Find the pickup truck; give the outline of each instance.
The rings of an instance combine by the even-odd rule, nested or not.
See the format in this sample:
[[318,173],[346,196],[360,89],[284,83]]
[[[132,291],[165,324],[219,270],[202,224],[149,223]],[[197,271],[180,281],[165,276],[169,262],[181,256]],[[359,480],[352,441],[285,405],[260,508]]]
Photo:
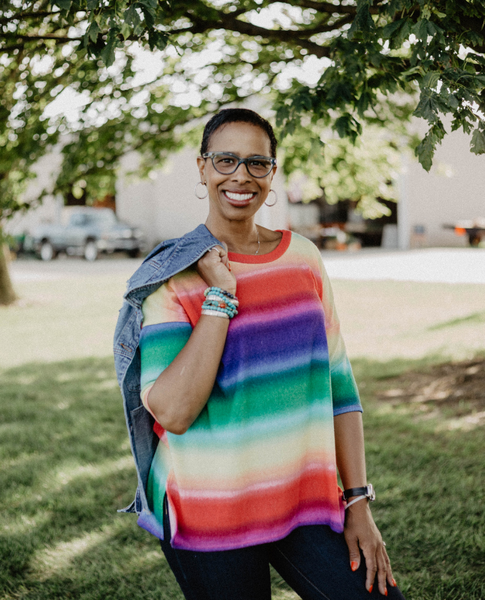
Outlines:
[[129,256],[134,257],[147,249],[141,230],[132,227],[119,221],[112,210],[107,208],[79,207],[63,207],[61,215],[61,221],[57,223],[42,224],[34,228],[26,237],[23,248],[27,251],[34,251],[43,261],[49,261],[56,257],[59,252],[64,252],[69,255],[83,256],[87,261],[95,261],[101,252],[111,253],[117,251],[125,251]]

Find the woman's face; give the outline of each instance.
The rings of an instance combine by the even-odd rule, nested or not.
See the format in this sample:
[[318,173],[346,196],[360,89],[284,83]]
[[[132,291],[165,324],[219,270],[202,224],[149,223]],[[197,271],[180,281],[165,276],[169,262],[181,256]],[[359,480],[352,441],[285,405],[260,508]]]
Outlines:
[[[264,178],[256,178],[250,175],[245,164],[241,164],[233,174],[222,174],[215,170],[211,159],[205,159],[198,157],[198,165],[202,182],[206,183],[208,191],[211,217],[221,217],[227,220],[245,220],[253,216],[262,205],[268,196],[276,167]],[[269,138],[265,131],[259,127],[245,122],[234,122],[222,126],[214,132],[210,140],[208,152],[229,152],[243,158],[254,156],[262,156],[271,157],[271,147]]]

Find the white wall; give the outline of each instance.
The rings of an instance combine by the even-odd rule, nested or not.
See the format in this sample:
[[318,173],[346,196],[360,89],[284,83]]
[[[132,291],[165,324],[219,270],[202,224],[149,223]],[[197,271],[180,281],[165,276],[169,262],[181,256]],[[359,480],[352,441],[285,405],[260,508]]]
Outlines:
[[[52,223],[58,221],[63,202],[62,197],[47,196],[37,208],[32,209],[25,213],[19,212],[6,222],[5,231],[12,235],[20,235],[28,231],[36,226],[40,223]],[[61,158],[59,153],[55,151],[50,154],[43,157],[36,163],[33,169],[36,174],[36,179],[31,182],[28,187],[24,199],[27,202],[35,201],[43,189],[48,189],[52,186],[53,179],[60,165]]]
[[[460,220],[473,219],[477,217],[485,217],[485,156],[472,154],[469,149],[470,137],[456,131],[446,136],[441,146],[437,149],[431,170],[428,174],[415,159],[409,160],[401,184],[401,216],[405,221],[404,228],[400,231],[401,239],[407,235],[410,247],[422,244],[413,234],[414,226],[423,224],[426,229],[426,238],[423,245],[434,246],[467,246],[466,236],[456,236],[453,231],[443,229],[442,225]],[[427,130],[419,126],[420,132]]]

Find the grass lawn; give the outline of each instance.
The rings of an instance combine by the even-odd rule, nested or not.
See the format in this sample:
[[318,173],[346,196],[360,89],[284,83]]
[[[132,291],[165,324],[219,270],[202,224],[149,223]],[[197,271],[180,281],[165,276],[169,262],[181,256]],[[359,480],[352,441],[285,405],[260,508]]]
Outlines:
[[[49,282],[28,282],[17,286],[25,301],[22,305],[0,310],[3,342],[1,349],[0,446],[0,493],[3,501],[0,519],[0,600],[50,600],[67,598],[133,600],[182,598],[155,539],[136,526],[134,516],[116,514],[116,509],[129,504],[135,489],[135,476],[110,354],[111,336],[126,277],[87,277]],[[409,600],[478,600],[485,597],[484,458],[483,428],[478,420],[465,428],[460,425],[463,412],[479,410],[464,397],[454,404],[408,402],[401,388],[418,380],[415,374],[447,359],[465,359],[485,351],[485,320],[483,314],[485,286],[336,281],[334,287],[347,342],[365,405],[368,473],[379,494],[373,510],[388,547],[396,579]],[[274,600],[297,599],[275,574],[273,578]],[[402,396],[394,394],[398,385]]]

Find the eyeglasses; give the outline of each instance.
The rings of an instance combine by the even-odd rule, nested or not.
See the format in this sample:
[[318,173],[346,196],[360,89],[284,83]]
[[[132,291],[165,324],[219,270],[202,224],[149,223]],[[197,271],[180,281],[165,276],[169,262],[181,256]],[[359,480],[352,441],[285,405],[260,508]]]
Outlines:
[[234,154],[227,152],[208,152],[201,155],[205,159],[211,158],[214,169],[221,174],[234,174],[240,165],[245,163],[248,173],[255,178],[264,178],[269,174],[276,164],[276,159],[271,157],[261,156],[253,156],[246,158],[241,158]]

